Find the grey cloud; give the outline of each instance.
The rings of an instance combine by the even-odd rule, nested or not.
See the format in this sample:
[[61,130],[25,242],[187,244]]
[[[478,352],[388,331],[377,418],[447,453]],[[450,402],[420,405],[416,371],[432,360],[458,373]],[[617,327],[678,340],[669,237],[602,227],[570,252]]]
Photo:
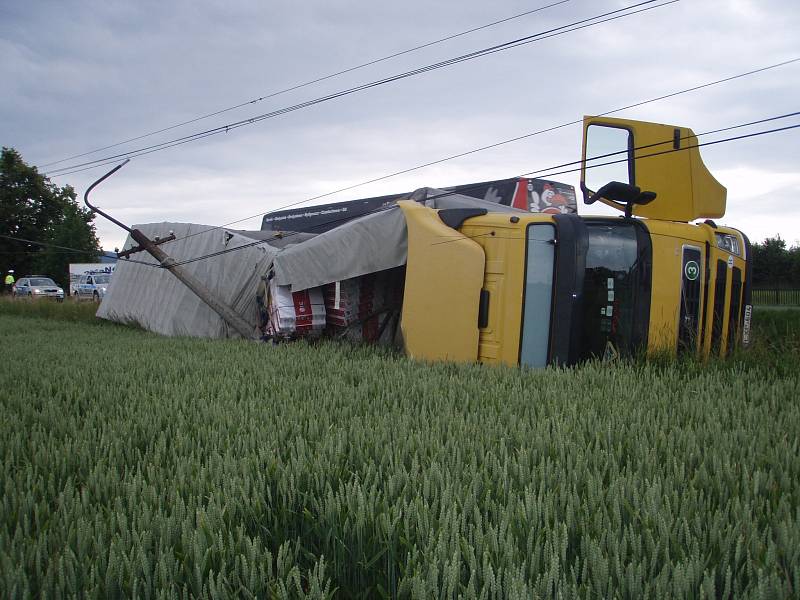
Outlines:
[[[714,0],[679,4],[389,85],[137,160],[101,189],[108,204],[139,220],[225,221],[306,197],[328,185],[331,189],[502,139],[791,57],[800,20],[793,0]],[[532,2],[481,3],[476,1],[382,3],[346,2],[182,2],[41,2],[10,5],[0,16],[0,78],[13,83],[0,99],[1,144],[16,146],[29,161],[45,162],[143,133],[451,33],[532,8]],[[269,110],[630,3],[577,1],[519,20],[139,142],[143,145]],[[800,64],[778,71],[630,111],[626,116],[689,126],[700,131],[792,110]],[[573,159],[579,154],[579,131],[573,128],[508,146],[344,194],[341,198],[365,196],[421,185],[457,183],[461,177],[497,177]],[[712,171],[747,166],[768,174],[794,168],[798,136],[787,134],[703,150]],[[56,179],[82,190],[103,171],[97,170]],[[776,228],[797,229],[798,216],[777,220]],[[103,240],[119,234],[99,223]]]

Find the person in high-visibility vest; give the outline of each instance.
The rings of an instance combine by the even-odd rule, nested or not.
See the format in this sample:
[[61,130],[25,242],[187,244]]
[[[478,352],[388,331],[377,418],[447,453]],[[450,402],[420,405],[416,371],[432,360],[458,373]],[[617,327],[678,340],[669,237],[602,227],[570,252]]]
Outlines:
[[11,294],[14,283],[15,283],[14,272],[13,270],[9,270],[6,275],[4,280],[5,286],[5,291],[7,294]]

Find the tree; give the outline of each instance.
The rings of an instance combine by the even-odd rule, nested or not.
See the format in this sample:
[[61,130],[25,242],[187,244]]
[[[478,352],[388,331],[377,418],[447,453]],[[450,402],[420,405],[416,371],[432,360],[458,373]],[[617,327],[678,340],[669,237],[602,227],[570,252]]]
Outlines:
[[[70,186],[59,187],[37,171],[36,167],[27,165],[16,150],[4,147],[0,156],[0,270],[4,273],[13,268],[18,276],[34,272],[50,276],[64,285],[68,280],[68,263],[73,262],[95,262],[101,253],[93,221],[93,213],[78,204],[74,189]],[[28,239],[33,243],[9,239],[3,236]],[[79,250],[73,252],[52,246],[59,246]]]
[[795,287],[800,286],[800,245],[788,249],[785,241],[779,236],[768,238],[763,243],[756,243],[752,244],[753,264],[753,282],[755,286],[774,287]]
[[794,246],[788,251],[790,268],[789,277],[793,287],[800,287],[800,246]]

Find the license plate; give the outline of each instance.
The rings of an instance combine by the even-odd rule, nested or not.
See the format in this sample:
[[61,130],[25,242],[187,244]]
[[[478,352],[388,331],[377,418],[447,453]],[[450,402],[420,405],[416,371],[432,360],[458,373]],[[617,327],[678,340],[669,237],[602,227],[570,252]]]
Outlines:
[[750,335],[752,312],[752,305],[745,305],[744,318],[742,336],[742,343],[746,346],[750,344]]

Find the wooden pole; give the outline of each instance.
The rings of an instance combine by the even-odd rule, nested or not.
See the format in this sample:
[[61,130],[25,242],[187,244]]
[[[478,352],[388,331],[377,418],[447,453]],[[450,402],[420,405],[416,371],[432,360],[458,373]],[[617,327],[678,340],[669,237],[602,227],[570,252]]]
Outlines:
[[132,238],[146,251],[157,260],[162,267],[168,270],[183,283],[228,324],[244,338],[250,340],[257,339],[254,333],[255,327],[246,321],[227,304],[217,299],[207,287],[198,279],[176,264],[175,260],[167,254],[138,229],[132,229],[130,233]]

